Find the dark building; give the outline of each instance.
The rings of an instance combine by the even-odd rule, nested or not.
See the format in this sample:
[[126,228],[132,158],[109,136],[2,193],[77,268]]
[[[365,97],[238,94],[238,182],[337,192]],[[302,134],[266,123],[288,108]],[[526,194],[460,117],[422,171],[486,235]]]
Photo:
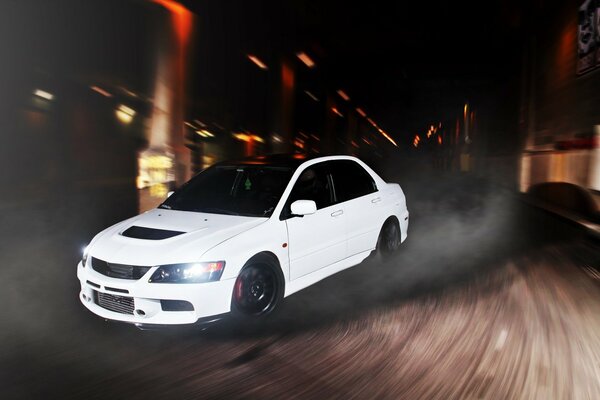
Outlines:
[[574,2],[565,0],[538,2],[529,12],[526,40],[523,53],[523,81],[520,120],[523,134],[524,149],[521,174],[521,190],[526,190],[532,185],[544,182],[569,182],[584,188],[600,190],[600,164],[597,138],[600,119],[600,2],[590,0]]

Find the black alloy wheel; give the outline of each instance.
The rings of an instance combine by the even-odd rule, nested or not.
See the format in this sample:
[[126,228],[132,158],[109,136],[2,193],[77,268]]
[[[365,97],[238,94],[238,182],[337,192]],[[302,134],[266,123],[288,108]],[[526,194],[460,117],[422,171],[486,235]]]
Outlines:
[[281,288],[279,284],[279,278],[274,270],[271,266],[264,264],[252,264],[242,269],[235,283],[233,295],[233,300],[234,312],[248,316],[261,316],[270,313],[276,306],[281,296]]
[[387,261],[390,257],[399,247],[401,243],[400,236],[400,231],[397,222],[392,220],[388,220],[384,225],[378,239],[377,246],[377,252],[382,261]]

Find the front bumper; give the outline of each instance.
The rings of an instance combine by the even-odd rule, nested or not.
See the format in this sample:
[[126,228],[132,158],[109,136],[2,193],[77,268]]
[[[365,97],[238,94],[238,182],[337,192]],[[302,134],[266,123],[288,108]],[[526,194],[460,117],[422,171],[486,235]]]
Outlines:
[[[224,314],[230,311],[231,300],[235,279],[196,284],[179,284],[149,283],[148,279],[154,272],[156,268],[152,268],[139,280],[116,279],[100,274],[89,267],[84,268],[80,261],[77,267],[77,274],[81,287],[79,298],[83,305],[96,315],[106,319],[126,322],[139,325],[168,325],[191,324],[196,323],[199,319],[203,319]],[[97,302],[99,292],[101,297],[108,295],[133,299],[133,313],[117,312],[101,307]],[[187,301],[193,305],[193,311],[163,311],[160,300],[174,300]]]

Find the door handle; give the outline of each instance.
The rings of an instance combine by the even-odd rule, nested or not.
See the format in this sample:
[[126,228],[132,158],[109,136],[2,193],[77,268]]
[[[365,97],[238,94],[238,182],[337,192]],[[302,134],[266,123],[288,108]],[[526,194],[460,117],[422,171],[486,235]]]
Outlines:
[[377,203],[381,201],[381,199],[382,198],[378,197],[371,200],[372,203]]
[[336,217],[341,215],[343,214],[343,210],[337,210],[339,211],[335,211],[331,213],[332,218],[333,217]]

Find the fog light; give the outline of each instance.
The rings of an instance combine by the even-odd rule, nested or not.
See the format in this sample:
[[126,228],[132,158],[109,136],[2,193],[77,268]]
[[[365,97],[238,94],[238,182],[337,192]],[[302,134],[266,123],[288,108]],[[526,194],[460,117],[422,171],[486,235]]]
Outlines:
[[138,316],[143,317],[147,314],[143,311],[144,310],[138,309],[136,310],[135,311],[135,312]]
[[161,300],[161,307],[162,311],[194,311],[194,307],[190,302],[181,300]]

